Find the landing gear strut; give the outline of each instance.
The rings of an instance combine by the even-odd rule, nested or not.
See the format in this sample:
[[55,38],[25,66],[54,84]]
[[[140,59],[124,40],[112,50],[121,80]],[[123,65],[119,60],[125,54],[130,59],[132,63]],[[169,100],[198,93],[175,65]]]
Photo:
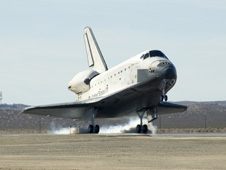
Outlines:
[[147,118],[148,122],[149,123],[157,119],[158,117],[157,111],[157,107],[150,107],[152,108],[144,109],[143,109],[139,111],[137,111],[137,113],[140,119],[140,125],[139,123],[136,127],[136,132],[139,133],[147,133],[148,131],[148,127],[145,123],[143,126],[143,117],[145,113],[147,114]]
[[147,133],[148,129],[147,125],[145,123],[143,126],[143,121],[142,121],[145,111],[146,110],[140,110],[142,111],[138,111],[137,113],[140,119],[140,124],[138,124],[136,128],[136,132],[139,133],[144,132],[142,133]]
[[150,123],[158,118],[157,109],[156,107],[154,107],[150,108],[150,109],[146,111],[147,115],[148,123]]
[[96,125],[95,122],[96,111],[93,109],[92,108],[92,113],[93,111],[91,119],[92,124],[88,126],[88,133],[99,133],[100,128],[99,125]]
[[161,101],[167,101],[168,99],[168,97],[165,93],[165,89],[162,90]]

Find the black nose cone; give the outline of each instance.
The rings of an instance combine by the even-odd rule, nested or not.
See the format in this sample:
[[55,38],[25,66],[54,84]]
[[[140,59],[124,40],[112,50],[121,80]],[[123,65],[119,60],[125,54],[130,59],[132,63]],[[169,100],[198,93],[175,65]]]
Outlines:
[[165,69],[164,71],[165,79],[176,79],[177,76],[175,67],[171,65],[172,66],[170,66],[166,68]]

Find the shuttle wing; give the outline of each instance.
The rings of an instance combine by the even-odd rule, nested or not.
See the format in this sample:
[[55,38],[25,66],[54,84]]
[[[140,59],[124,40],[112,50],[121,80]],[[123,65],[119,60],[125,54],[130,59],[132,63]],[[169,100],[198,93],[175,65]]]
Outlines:
[[161,102],[158,106],[158,114],[167,114],[174,113],[183,112],[187,110],[187,106],[175,104],[167,102]]
[[84,120],[85,116],[85,115],[90,108],[92,108],[95,103],[84,103],[76,102],[72,102],[70,103],[65,103],[49,105],[37,106],[25,108],[22,113],[27,114],[31,114],[44,116],[48,116],[61,118],[76,119],[80,120]]
[[[96,105],[99,105],[99,102],[91,103],[84,103],[82,104],[77,102],[73,102],[71,103],[66,103],[51,105],[38,106],[25,108],[23,112],[21,113],[27,114],[31,114],[44,116],[48,116],[62,118],[72,119],[81,120],[85,120],[88,115],[87,115],[89,110]],[[187,108],[186,106],[175,104],[162,102],[157,106],[158,114],[168,114],[173,113],[184,112]],[[104,114],[105,115],[101,115],[101,118],[113,118],[112,115]],[[115,118],[120,118],[120,115],[116,114]],[[128,117],[131,117],[131,114],[128,114]],[[124,113],[121,117],[125,117]],[[138,116],[135,113],[134,116]],[[98,116],[98,114],[96,118],[100,117]],[[104,100],[101,101],[104,102]]]
[[[121,107],[132,97],[136,97],[137,94],[141,93],[139,87],[134,86],[129,88],[128,88],[116,93],[103,97],[96,98],[81,102],[75,102],[58,104],[39,106],[25,108],[23,112],[21,113],[29,114],[33,114],[38,115],[55,117],[72,119],[85,120],[89,115],[92,108],[102,109],[113,110],[112,113],[104,112],[97,113],[96,118],[109,118],[132,117],[137,117],[136,110],[129,110],[127,113],[123,112],[119,112],[113,111]],[[166,102],[162,102],[157,106],[158,114],[165,114],[182,112],[186,110],[188,108],[185,106]]]

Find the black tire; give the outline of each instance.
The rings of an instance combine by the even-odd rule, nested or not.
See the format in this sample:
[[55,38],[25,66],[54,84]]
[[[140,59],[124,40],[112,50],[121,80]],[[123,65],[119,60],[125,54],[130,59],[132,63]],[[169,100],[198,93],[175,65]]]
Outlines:
[[168,100],[168,96],[166,94],[165,96],[165,101],[167,101]]
[[93,133],[93,129],[94,129],[93,125],[89,125],[88,128],[88,133]]
[[140,133],[141,131],[141,125],[137,125],[136,130],[137,133]]
[[95,133],[99,133],[100,127],[99,129],[99,125],[95,125],[94,132]]
[[142,129],[143,133],[147,133],[148,129],[147,125],[145,125],[147,124],[143,125]]

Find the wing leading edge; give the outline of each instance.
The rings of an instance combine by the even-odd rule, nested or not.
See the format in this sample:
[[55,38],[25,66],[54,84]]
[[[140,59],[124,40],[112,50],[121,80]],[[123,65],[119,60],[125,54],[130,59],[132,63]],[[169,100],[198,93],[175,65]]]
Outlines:
[[36,115],[47,116],[63,118],[74,119],[78,119],[80,120],[84,118],[85,117],[85,113],[92,107],[92,103],[86,104],[88,103],[82,103],[74,102],[72,103],[66,103],[51,105],[47,105],[31,107],[25,108],[22,113],[25,114],[32,114]]
[[183,112],[187,110],[187,106],[175,104],[167,102],[162,102],[158,105],[157,110],[158,108],[158,114],[163,114],[178,113]]

